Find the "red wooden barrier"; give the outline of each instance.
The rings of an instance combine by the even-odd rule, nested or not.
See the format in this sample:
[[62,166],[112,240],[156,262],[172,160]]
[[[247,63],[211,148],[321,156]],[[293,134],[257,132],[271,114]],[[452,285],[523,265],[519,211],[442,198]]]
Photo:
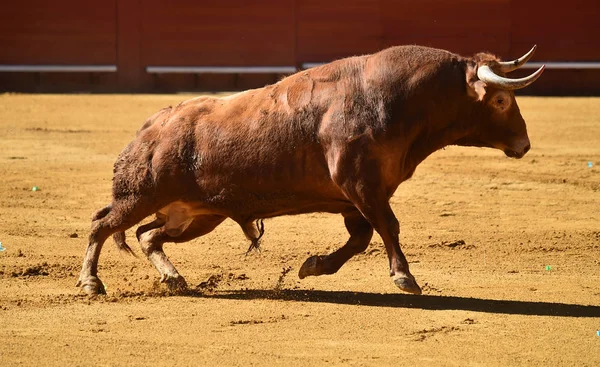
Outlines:
[[[593,0],[577,0],[550,3],[546,0],[333,0],[268,0],[260,1],[238,0],[172,0],[107,0],[102,2],[23,0],[4,4],[0,16],[0,90],[31,91],[156,91],[230,89],[258,86],[275,81],[278,75],[257,75],[151,74],[146,71],[148,66],[234,66],[301,67],[303,63],[324,62],[351,55],[370,53],[392,45],[419,44],[442,48],[466,55],[486,50],[505,58],[518,57],[536,42],[539,47],[533,61],[600,61],[600,44],[596,16],[600,11],[600,2]],[[547,70],[545,76],[527,91],[538,93],[600,94],[600,69],[590,70]],[[23,72],[1,72],[6,65],[112,66],[116,71],[72,73]]]

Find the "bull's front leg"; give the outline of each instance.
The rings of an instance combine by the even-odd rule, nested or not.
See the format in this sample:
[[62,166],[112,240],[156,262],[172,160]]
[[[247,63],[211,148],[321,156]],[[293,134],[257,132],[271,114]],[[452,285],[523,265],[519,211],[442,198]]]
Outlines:
[[396,285],[403,291],[414,294],[421,294],[421,290],[414,277],[410,272],[408,263],[400,247],[399,242],[400,225],[393,212],[386,197],[375,194],[362,184],[358,184],[355,188],[349,189],[347,194],[351,197],[356,206],[379,234],[384,242],[389,261],[390,271],[390,275]]
[[414,277],[410,272],[408,263],[400,247],[399,242],[400,225],[388,203],[386,202],[380,215],[381,218],[377,219],[376,229],[381,236],[384,242],[389,261],[390,269],[390,275],[397,286],[404,291],[414,294],[421,294],[422,292]]
[[389,200],[378,162],[372,160],[365,156],[349,154],[352,152],[361,150],[346,149],[342,148],[332,155],[329,164],[333,180],[343,192],[347,199],[351,201],[362,215],[380,235],[384,243],[389,260],[390,274],[395,284],[403,291],[414,294],[421,294],[421,290],[414,277],[410,272],[408,263],[400,248],[399,239],[400,225],[389,204]]

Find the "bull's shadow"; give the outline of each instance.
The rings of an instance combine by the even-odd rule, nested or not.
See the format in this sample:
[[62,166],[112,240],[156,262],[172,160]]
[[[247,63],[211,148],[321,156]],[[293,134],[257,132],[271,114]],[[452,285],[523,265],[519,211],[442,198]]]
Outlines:
[[325,303],[370,306],[376,307],[413,308],[428,310],[459,310],[490,313],[545,316],[580,317],[589,317],[600,318],[600,306],[568,304],[562,303],[483,299],[467,297],[423,295],[417,296],[402,294],[387,294],[360,292],[313,290],[265,290],[249,289],[247,290],[219,291],[212,294],[207,294],[192,292],[192,295],[205,298],[211,298],[244,300],[267,299],[290,301]]

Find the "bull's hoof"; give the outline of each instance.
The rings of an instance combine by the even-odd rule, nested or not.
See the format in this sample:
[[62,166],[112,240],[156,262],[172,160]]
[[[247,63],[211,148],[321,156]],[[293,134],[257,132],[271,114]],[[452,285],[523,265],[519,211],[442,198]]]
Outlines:
[[89,276],[82,279],[81,277],[75,286],[81,287],[84,292],[89,295],[92,296],[103,294],[106,294],[106,291],[104,285],[101,280],[97,277],[93,276]]
[[164,274],[161,278],[160,282],[165,284],[167,286],[168,290],[172,292],[177,292],[175,293],[186,291],[188,287],[187,283],[184,278],[180,275],[173,276]]
[[405,292],[418,295],[423,294],[421,289],[414,278],[415,277],[409,277],[405,275],[396,275],[393,279],[395,285]]
[[311,256],[304,262],[299,271],[298,275],[301,280],[308,276],[315,276],[322,275],[323,273],[320,268],[321,260],[321,256]]

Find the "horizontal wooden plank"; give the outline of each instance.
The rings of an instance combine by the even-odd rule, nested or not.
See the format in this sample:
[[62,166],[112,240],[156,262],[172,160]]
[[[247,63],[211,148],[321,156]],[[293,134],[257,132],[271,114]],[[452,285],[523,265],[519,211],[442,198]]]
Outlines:
[[209,0],[200,2],[180,0],[171,1],[167,7],[162,0],[148,0],[143,3],[142,16],[142,64],[147,65],[163,65],[167,66],[188,65],[208,66],[212,65],[229,66],[260,65],[294,65],[294,7],[293,0],[267,0],[258,2],[239,0],[223,1]]
[[73,0],[50,1],[40,0],[24,0],[3,3],[0,15],[0,50],[0,64],[116,64],[116,32],[115,1],[89,2]]
[[0,92],[26,92],[30,93],[35,92],[38,83],[38,79],[36,74],[32,73],[0,73]]
[[[600,95],[600,69],[566,70],[558,70],[546,70],[542,76],[534,83],[530,86],[521,90],[517,91],[517,94],[524,95],[581,95],[583,96]],[[532,70],[519,70],[511,73],[510,77],[520,77],[529,74]]]
[[543,62],[536,62],[530,61],[521,67],[521,69],[537,69],[543,65],[545,65],[545,69],[550,70],[600,70],[600,62]]
[[600,48],[600,44],[588,43],[583,43],[567,40],[553,39],[555,40],[542,39],[539,37],[531,37],[531,41],[521,42],[512,42],[512,49],[521,51],[511,51],[511,59],[518,57],[534,44],[538,44],[538,49],[532,59],[534,61],[540,61],[542,60],[566,62],[575,61],[583,62],[588,61],[596,61],[600,60],[600,55],[598,51]]
[[280,73],[282,74],[293,73],[297,71],[296,66],[147,66],[145,70],[149,73],[160,74],[186,74],[184,73],[193,74],[232,74],[236,73],[241,74],[265,74],[270,73],[275,74]]
[[[600,10],[600,3],[592,0],[574,0],[564,3],[549,3],[545,0],[361,0],[272,0],[256,1],[244,0],[216,1],[176,0],[169,2],[149,0],[108,0],[100,2],[24,0],[4,3],[0,18],[0,70],[5,66],[0,79],[0,88],[18,88],[21,80],[24,89],[37,90],[60,89],[58,83],[78,90],[86,83],[97,84],[99,79],[108,88],[117,81],[135,90],[194,88],[208,85],[214,89],[219,83],[226,88],[258,84],[271,79],[270,73],[288,72],[303,64],[325,62],[348,56],[375,52],[391,45],[418,44],[445,49],[466,56],[483,51],[491,52],[506,60],[520,56],[537,43],[538,49],[528,67],[537,67],[541,61],[549,63],[543,79],[533,89],[560,90],[561,83],[587,91],[594,90],[588,83],[597,82],[595,71],[600,60],[600,44],[596,15]],[[166,76],[158,78],[145,72],[147,66],[176,66],[175,71],[184,73],[225,72],[266,72],[264,75],[226,75]],[[102,68],[93,75],[85,65]],[[65,71],[83,72],[78,76],[66,76]],[[45,71],[53,71],[61,75],[50,76]],[[22,76],[11,76],[13,71],[19,71]]]
[[92,72],[117,72],[117,65],[10,65],[0,64],[0,72],[66,72],[79,73],[83,72],[87,73]]
[[600,61],[600,42],[598,21],[597,17],[600,12],[600,2],[592,0],[573,0],[566,2],[554,2],[550,7],[548,1],[536,0],[531,0],[524,2],[519,2],[515,0],[512,7],[511,16],[511,31],[512,45],[510,53],[510,57],[518,57],[532,45],[537,43],[538,47],[533,60],[564,61]]
[[406,1],[386,0],[382,2],[383,25],[385,37],[385,45],[417,44],[445,49],[464,55],[468,55],[483,51],[489,51],[496,54],[508,54],[510,47],[510,0],[456,0],[450,1],[434,0]]
[[381,9],[379,1],[360,0],[336,1],[303,0],[297,2],[297,59],[298,63],[328,61],[348,56],[357,55],[375,52],[382,48],[383,30],[381,22]]
[[162,74],[158,75],[153,75],[153,89],[162,93],[168,93],[186,91],[194,91],[196,88],[196,79],[194,75],[190,74]]

